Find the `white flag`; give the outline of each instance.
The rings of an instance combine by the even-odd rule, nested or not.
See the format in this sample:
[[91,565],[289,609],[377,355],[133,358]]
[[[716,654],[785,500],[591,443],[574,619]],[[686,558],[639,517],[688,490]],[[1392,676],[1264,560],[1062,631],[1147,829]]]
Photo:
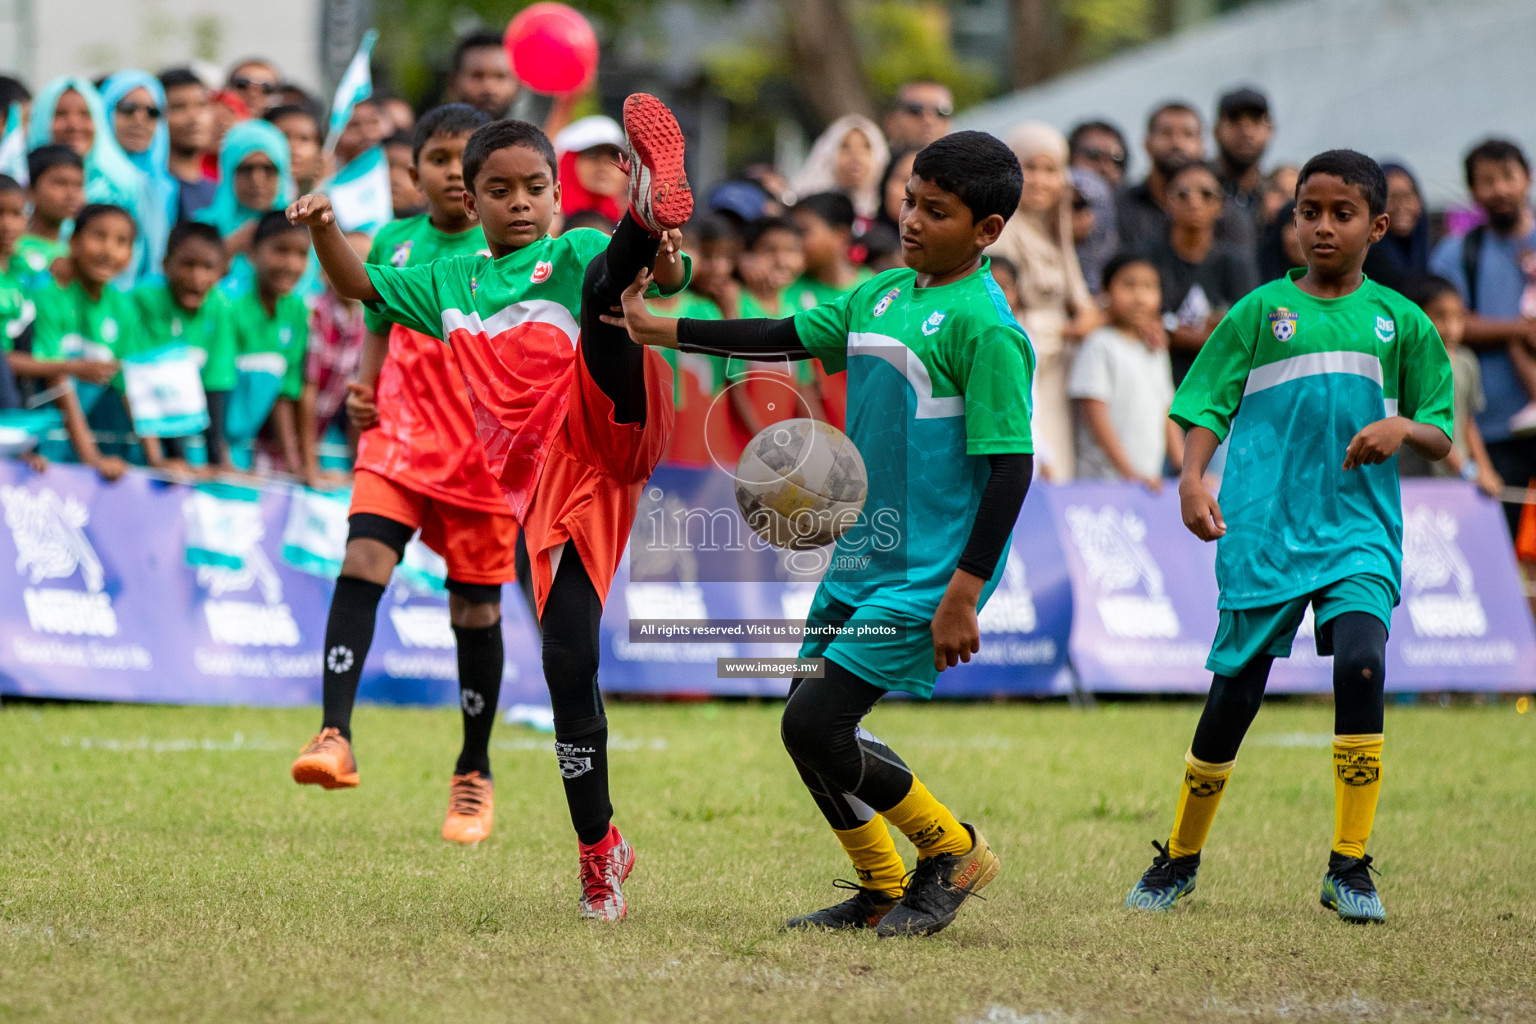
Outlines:
[[337,224],[343,231],[361,231],[371,235],[394,218],[388,163],[382,147],[375,146],[359,154],[322,187],[331,200]]
[[365,34],[356,53],[339,82],[333,101],[325,146],[326,153],[334,152],[338,138],[347,125],[357,104],[372,96],[371,68],[370,64],[371,52],[378,35],[376,30],[370,29]]
[[0,174],[8,175],[26,187],[29,183],[26,137],[20,103],[14,102],[10,106],[3,136],[0,136]]

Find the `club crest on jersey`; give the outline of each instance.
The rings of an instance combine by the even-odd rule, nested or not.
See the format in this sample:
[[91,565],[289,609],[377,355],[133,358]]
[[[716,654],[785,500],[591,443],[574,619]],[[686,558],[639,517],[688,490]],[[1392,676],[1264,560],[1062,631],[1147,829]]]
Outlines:
[[1277,341],[1284,343],[1291,341],[1295,336],[1297,328],[1298,313],[1282,307],[1268,314],[1272,332]]
[[404,268],[409,264],[411,252],[414,244],[414,240],[408,239],[395,245],[391,253],[390,264],[396,268]]
[[531,284],[541,284],[548,280],[552,276],[553,267],[551,261],[539,261],[536,265],[529,279]]
[[943,311],[936,311],[928,317],[922,326],[922,333],[926,336],[933,336],[939,329],[948,314]]
[[1395,321],[1389,317],[1376,316],[1375,333],[1379,341],[1385,344],[1391,343],[1395,337]]
[[887,311],[892,303],[898,297],[900,290],[899,286],[890,290],[878,301],[873,310],[873,316],[880,317]]

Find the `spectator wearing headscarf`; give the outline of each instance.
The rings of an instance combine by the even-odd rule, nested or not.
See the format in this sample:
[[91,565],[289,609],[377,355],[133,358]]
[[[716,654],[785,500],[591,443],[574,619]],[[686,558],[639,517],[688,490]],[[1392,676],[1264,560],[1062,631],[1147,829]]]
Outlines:
[[1051,480],[1071,480],[1073,473],[1073,418],[1065,387],[1076,341],[1098,324],[1098,317],[1073,244],[1067,142],[1058,130],[1041,122],[1025,122],[1007,138],[1022,167],[1024,184],[1018,209],[991,250],[1008,258],[1018,270],[1019,314],[1036,356],[1032,429],[1050,455],[1048,470]]
[[56,143],[66,145],[80,155],[84,163],[86,202],[117,205],[128,211],[137,224],[134,256],[127,271],[114,283],[121,287],[129,287],[151,263],[147,239],[159,208],[152,197],[147,177],[120,148],[99,93],[89,81],[76,75],[57,78],[46,84],[34,100],[27,141],[29,150]]
[[223,238],[231,261],[225,287],[236,289],[250,282],[252,270],[245,254],[249,251],[256,224],[268,212],[282,210],[291,199],[290,155],[286,138],[277,127],[263,120],[246,120],[235,124],[226,134],[219,149],[219,184],[212,203],[197,214],[196,219],[214,226]]
[[115,138],[128,160],[145,176],[150,203],[138,220],[145,237],[148,261],[142,271],[148,274],[159,273],[169,232],[179,216],[179,186],[169,169],[170,141],[166,116],[167,98],[159,79],[141,70],[123,70],[112,75],[104,83],[101,90],[104,108],[111,114]]
[[798,196],[830,191],[842,192],[852,200],[858,218],[854,234],[862,234],[882,208],[881,177],[890,160],[890,153],[883,135],[873,121],[861,115],[852,114],[836,119],[816,140],[804,166],[791,182],[791,189]]
[[1382,164],[1388,183],[1387,210],[1391,223],[1385,236],[1369,250],[1363,269],[1368,277],[1400,292],[1427,274],[1430,251],[1429,228],[1421,189],[1415,176],[1403,164],[1387,162]]

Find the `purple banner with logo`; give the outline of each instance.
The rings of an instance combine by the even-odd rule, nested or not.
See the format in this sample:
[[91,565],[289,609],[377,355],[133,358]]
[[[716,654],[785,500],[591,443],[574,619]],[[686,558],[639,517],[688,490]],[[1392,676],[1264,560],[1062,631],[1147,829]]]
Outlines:
[[[630,620],[803,621],[810,607],[826,552],[785,553],[756,539],[737,510],[731,477],[719,471],[665,467],[657,470],[644,492],[623,567],[610,592],[602,627],[602,686],[609,692],[758,696],[783,696],[788,678],[719,677],[718,658],[793,657],[800,644],[755,642],[740,639],[718,642],[649,642],[631,635]],[[982,647],[972,661],[941,673],[934,696],[961,697],[1058,694],[1071,689],[1067,646],[1073,601],[1066,564],[1043,504],[1025,502],[1002,579],[981,615]]]
[[[1200,542],[1182,526],[1177,495],[1170,486],[1157,496],[1130,484],[1076,484],[1042,489],[1066,554],[1076,602],[1070,641],[1072,660],[1084,689],[1102,692],[1205,692],[1211,679],[1204,665],[1217,624],[1214,545]],[[1404,543],[1402,601],[1394,613],[1388,646],[1386,688],[1391,691],[1528,689],[1536,675],[1536,636],[1499,506],[1460,481],[1415,479],[1403,481]],[[1276,660],[1269,688],[1274,692],[1329,692],[1332,660],[1317,656],[1310,611],[1297,634],[1290,659]]]
[[[339,551],[325,549],[345,540],[345,504],[335,501],[343,525],[309,522],[296,495],[284,490],[199,489],[156,482],[134,473],[111,485],[79,466],[55,466],[40,475],[15,462],[0,462],[0,496],[6,528],[0,537],[0,694],[106,700],[210,704],[299,705],[319,702],[322,658],[342,663],[356,656],[348,649],[321,650]],[[360,687],[360,699],[400,703],[457,704],[457,663],[445,594],[427,578],[398,572],[380,604],[379,623]],[[535,632],[520,599],[509,590],[504,606],[507,661],[501,702],[547,703]]]

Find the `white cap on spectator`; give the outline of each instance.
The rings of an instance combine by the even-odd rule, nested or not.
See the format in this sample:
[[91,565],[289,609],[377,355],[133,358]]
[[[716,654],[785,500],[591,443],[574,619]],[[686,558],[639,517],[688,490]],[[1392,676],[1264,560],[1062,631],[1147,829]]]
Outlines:
[[580,152],[599,146],[612,146],[624,149],[625,139],[623,130],[617,122],[603,115],[591,115],[575,121],[559,132],[552,141],[557,153]]

